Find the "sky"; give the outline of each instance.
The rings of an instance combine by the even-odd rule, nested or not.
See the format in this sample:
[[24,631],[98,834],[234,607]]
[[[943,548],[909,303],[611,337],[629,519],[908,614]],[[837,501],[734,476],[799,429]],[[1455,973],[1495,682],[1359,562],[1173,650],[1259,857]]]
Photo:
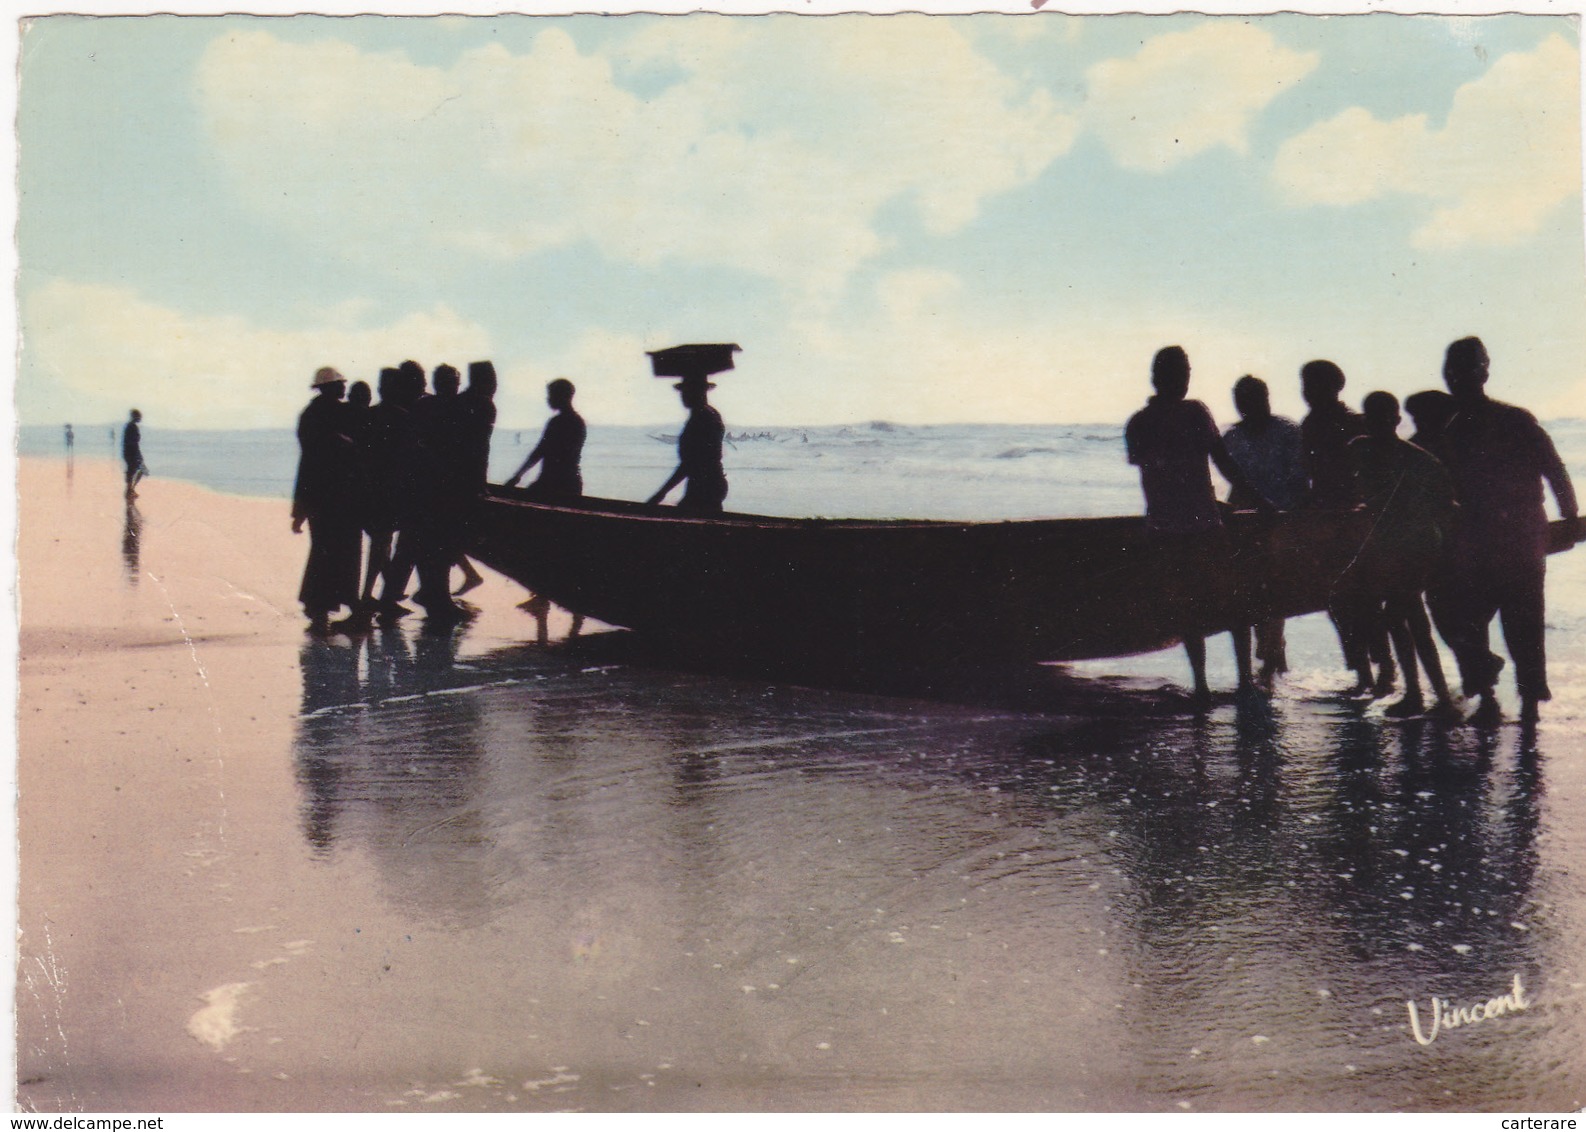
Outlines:
[[687,342],[737,342],[743,351],[712,397],[731,427],[861,422],[1120,423],[1148,397],[1151,355],[1173,342],[1190,352],[1194,395],[1230,423],[1232,382],[1247,372],[1267,379],[1277,411],[1299,416],[1298,367],[1322,356],[1344,367],[1347,397],[1437,387],[1446,343],[1479,333],[1493,357],[1491,393],[1550,417],[1586,414],[1586,273],[1582,233],[1579,23],[1569,16],[1070,16],[1037,10],[1009,16],[40,17],[23,24],[18,102],[18,419],[22,425],[118,421],[136,404],[150,427],[290,427],[320,365],[372,382],[385,364],[496,361],[502,423],[528,427],[545,418],[544,383],[568,376],[590,423],[657,424],[682,418],[675,393],[650,375],[644,351]]

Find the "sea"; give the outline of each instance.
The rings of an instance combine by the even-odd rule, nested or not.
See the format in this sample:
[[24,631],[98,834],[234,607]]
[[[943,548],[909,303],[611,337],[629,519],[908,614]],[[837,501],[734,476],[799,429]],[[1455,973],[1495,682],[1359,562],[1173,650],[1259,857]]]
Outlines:
[[[724,449],[732,510],[790,516],[998,519],[1134,513],[1140,506],[1137,480],[1122,456],[1122,429],[1117,426],[912,426],[876,421],[848,426],[729,428]],[[161,429],[144,423],[141,444],[152,475],[193,482],[231,494],[285,498],[291,494],[297,459],[296,436],[287,429],[202,431]],[[607,498],[644,499],[660,486],[676,463],[677,426],[594,426],[590,427],[582,462],[586,493]],[[540,436],[538,426],[495,429],[489,469],[494,483],[508,478],[530,452]],[[19,431],[19,453],[54,457],[64,454],[63,431],[57,426],[23,426]],[[119,428],[78,425],[74,446],[78,454],[119,456]]]
[[[673,668],[588,625],[572,640],[567,617],[524,617],[522,639],[479,646],[406,628],[353,643],[304,640],[298,659],[304,696],[288,759],[299,794],[298,851],[354,907],[366,901],[416,938],[440,940],[447,962],[400,995],[348,998],[372,1047],[360,1086],[370,1105],[443,1111],[1117,1111],[1564,1112],[1586,1107],[1586,551],[1550,560],[1548,629],[1553,698],[1537,728],[1389,720],[1382,701],[1355,699],[1325,617],[1289,623],[1290,670],[1268,702],[1219,697],[1209,713],[1188,710],[1186,664],[1177,650],[1042,669],[1051,697],[1011,703],[974,686],[924,696]],[[783,515],[1005,519],[1139,513],[1140,495],[1116,426],[909,426],[878,421],[841,427],[730,429],[726,458],[733,510]],[[143,444],[151,473],[248,496],[287,497],[297,456],[290,431],[186,432],[147,428]],[[583,464],[589,494],[641,500],[671,471],[676,438],[666,428],[591,428]],[[491,476],[504,479],[530,450],[538,429],[497,428]],[[1564,459],[1586,486],[1586,421],[1548,423]],[[438,1020],[437,1059],[417,1069],[391,1033]],[[60,430],[23,428],[22,454],[61,456]],[[114,455],[107,427],[77,429],[77,454]],[[1233,682],[1225,641],[1208,641],[1214,686]],[[340,994],[333,975],[313,994]]]

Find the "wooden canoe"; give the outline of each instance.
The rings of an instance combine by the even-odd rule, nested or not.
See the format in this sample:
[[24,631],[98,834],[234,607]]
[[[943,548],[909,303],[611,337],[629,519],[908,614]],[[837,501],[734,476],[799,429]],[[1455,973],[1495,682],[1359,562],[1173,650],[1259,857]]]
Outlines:
[[[734,513],[694,518],[665,507],[591,498],[572,506],[535,502],[519,490],[493,487],[479,509],[470,551],[478,560],[570,611],[630,629],[669,646],[726,662],[776,660],[798,663],[912,664],[1059,661],[1129,655],[1169,647],[1187,633],[1209,635],[1271,615],[1294,616],[1327,609],[1341,578],[1370,537],[1370,517],[1363,512],[1297,512],[1270,519],[1247,513],[1230,515],[1225,538],[1152,537],[1139,517],[991,522],[793,519]],[[1555,522],[1555,550],[1573,544],[1579,527]]]

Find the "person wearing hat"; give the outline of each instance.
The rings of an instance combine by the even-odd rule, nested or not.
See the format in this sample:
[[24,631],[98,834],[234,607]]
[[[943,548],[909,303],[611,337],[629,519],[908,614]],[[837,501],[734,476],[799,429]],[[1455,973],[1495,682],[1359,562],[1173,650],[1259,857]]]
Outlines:
[[523,463],[504,484],[513,488],[536,463],[542,467],[539,476],[526,490],[536,499],[557,502],[578,499],[583,493],[580,465],[581,453],[586,437],[586,423],[573,407],[575,388],[572,382],[564,378],[558,378],[547,385],[547,404],[555,413],[546,423],[539,442]]
[[362,526],[359,513],[357,453],[351,433],[356,429],[344,397],[346,386],[345,378],[331,366],[317,370],[311,385],[316,395],[300,416],[297,433],[300,446],[300,460],[293,492],[292,529],[296,534],[308,527],[310,546],[299,595],[312,632],[323,633],[329,629],[329,616],[344,605],[356,609],[362,553]]
[[691,413],[678,439],[679,464],[663,486],[646,502],[658,505],[672,489],[687,481],[684,494],[677,506],[679,510],[706,515],[721,514],[728,487],[722,463],[724,427],[720,414],[708,404],[708,391],[716,387],[701,373],[686,374],[674,387]]

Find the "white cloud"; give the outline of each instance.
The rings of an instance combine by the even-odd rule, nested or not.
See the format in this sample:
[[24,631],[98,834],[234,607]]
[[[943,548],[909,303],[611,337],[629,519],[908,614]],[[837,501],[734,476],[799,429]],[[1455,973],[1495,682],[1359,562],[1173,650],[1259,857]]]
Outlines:
[[541,420],[548,414],[545,398],[545,384],[558,377],[571,379],[577,391],[577,403],[600,424],[652,424],[669,420],[683,411],[670,383],[653,378],[645,350],[676,344],[676,338],[664,335],[651,342],[637,336],[594,327],[583,330],[566,348],[501,368],[497,401],[499,421],[513,425]]
[[366,326],[338,319],[355,308],[327,316],[321,323],[282,330],[258,326],[236,316],[196,316],[153,303],[126,289],[57,279],[45,283],[24,299],[22,328],[28,369],[66,388],[72,408],[64,419],[123,414],[134,403],[161,427],[214,428],[282,427],[292,424],[309,396],[309,381],[318,367],[332,364],[350,379],[375,383],[379,368],[413,357],[433,363],[449,359],[460,365],[491,354],[487,333],[443,305],[409,313],[383,326]]
[[1247,152],[1249,129],[1257,114],[1288,87],[1300,81],[1317,66],[1318,54],[1283,48],[1270,33],[1242,22],[1218,21],[1153,38],[1133,57],[1104,60],[1088,69],[1085,125],[1096,132],[1121,166],[1137,170],[1162,171],[1197,154],[1222,145],[1240,154]]
[[[1150,358],[1160,346],[1177,342],[1188,349],[1197,375],[1195,393],[1221,414],[1233,381],[1245,372],[1275,372],[1280,353],[1245,328],[1228,325],[1207,312],[1162,307],[1144,299],[1128,310],[1104,309],[1071,299],[1051,304],[1019,304],[1019,311],[975,293],[963,280],[935,268],[895,272],[878,281],[873,303],[834,318],[790,322],[781,341],[746,353],[739,366],[756,387],[753,419],[736,417],[744,423],[841,423],[881,418],[904,423],[954,422],[1121,422],[1149,396]],[[733,393],[724,379],[718,401],[727,415]]]
[[[419,66],[400,54],[367,53],[342,42],[292,43],[256,29],[217,37],[201,60],[197,88],[208,131],[239,193],[253,208],[337,242],[378,243],[400,256],[452,249],[514,257],[585,240],[613,259],[647,265],[681,262],[733,268],[791,282],[803,296],[831,294],[882,245],[872,223],[883,204],[907,199],[930,231],[951,233],[972,219],[985,198],[1026,183],[1072,144],[1076,125],[1041,91],[1025,91],[978,53],[951,22],[920,17],[738,20],[698,16],[649,24],[603,54],[584,54],[563,30],[548,27],[522,55],[494,45],[465,53],[450,68]],[[678,79],[644,98],[623,85],[612,60],[625,69],[659,68]]]
[[1471,244],[1502,245],[1534,234],[1550,213],[1567,202],[1580,200],[1579,51],[1555,35],[1532,51],[1501,56],[1483,76],[1459,88],[1441,129],[1420,114],[1383,122],[1357,106],[1286,141],[1277,154],[1272,177],[1292,202],[1299,204],[1351,205],[1398,193],[1425,198],[1434,209],[1413,236],[1414,243],[1422,247],[1453,248]]

